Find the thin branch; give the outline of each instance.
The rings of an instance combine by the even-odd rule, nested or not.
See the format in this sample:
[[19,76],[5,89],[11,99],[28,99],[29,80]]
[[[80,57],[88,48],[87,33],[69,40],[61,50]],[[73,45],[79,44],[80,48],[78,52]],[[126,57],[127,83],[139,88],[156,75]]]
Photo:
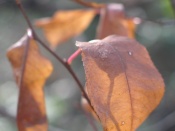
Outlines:
[[94,109],[92,106],[90,101],[87,95],[87,94],[84,89],[81,83],[70,66],[66,60],[59,59],[61,58],[47,46],[46,45],[46,44],[37,37],[35,35],[35,39],[45,48],[59,61],[61,62],[63,66],[67,69],[72,76],[76,82],[78,86],[82,93],[82,94],[87,100],[92,109]]
[[81,50],[79,49],[77,50],[68,58],[67,63],[70,65],[75,58],[81,53]]
[[105,6],[104,4],[100,4],[93,2],[86,2],[82,0],[71,0],[79,4],[87,7],[96,8],[101,8]]
[[[33,38],[37,41],[48,51],[64,66],[69,72],[72,76],[76,82],[78,86],[82,93],[82,94],[88,102],[88,103],[90,106],[94,111],[96,113],[93,107],[94,106],[92,106],[87,94],[84,89],[81,83],[70,66],[66,60],[63,60],[54,52],[41,40],[40,39],[35,32],[35,31],[30,21],[30,20],[27,15],[20,1],[21,0],[16,0],[16,2],[18,6],[26,21],[28,25],[32,32],[33,36]],[[25,69],[24,67],[23,71]],[[97,113],[96,115],[98,116]]]
[[94,110],[93,106],[92,106],[88,96],[83,87],[81,83],[70,66],[66,60],[63,60],[54,52],[42,41],[35,35],[34,37],[35,39],[36,40],[47,50],[61,63],[62,63],[62,64],[69,72],[72,76],[76,82],[78,86],[81,91],[83,96],[85,97],[88,102],[88,103],[93,110]]
[[[33,32],[34,33],[34,29],[26,13],[25,12],[25,11],[20,1],[21,0],[16,0],[16,3],[21,12],[27,23],[29,27],[32,31],[32,34]],[[33,35],[34,35],[34,34],[33,34]]]
[[35,36],[34,34],[34,39],[39,42],[42,46],[54,56],[64,67],[66,63],[67,62],[63,60],[54,52],[40,39],[36,34],[34,31]]

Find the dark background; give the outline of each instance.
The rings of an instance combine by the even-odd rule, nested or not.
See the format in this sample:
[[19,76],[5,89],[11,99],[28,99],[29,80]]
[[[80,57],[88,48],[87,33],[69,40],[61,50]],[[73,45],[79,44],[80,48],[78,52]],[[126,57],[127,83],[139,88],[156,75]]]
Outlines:
[[[145,20],[143,23],[139,25],[136,32],[137,40],[141,42],[148,50],[155,64],[164,78],[166,86],[166,90],[164,98],[159,106],[150,116],[137,131],[175,131],[175,28],[174,15],[171,3],[167,0],[96,0],[96,2],[103,2],[107,3],[116,2],[122,2],[126,8],[126,13],[128,16],[139,17]],[[54,63],[54,71],[52,75],[48,80],[45,86],[46,100],[46,105],[49,122],[49,131],[92,131],[92,129],[80,106],[80,93],[75,82],[63,66],[54,59],[48,52],[41,48],[43,54],[49,58]],[[11,67],[6,57],[6,52],[8,48],[25,34],[27,26],[25,21],[13,0],[0,0],[0,131],[13,131],[17,130],[15,119],[16,113],[18,94],[18,88],[14,81]],[[69,0],[23,0],[24,5],[29,16],[32,21],[39,18],[52,16],[55,11],[62,9],[66,9],[85,8]],[[68,58],[76,49],[75,44],[75,40],[88,41],[95,38],[95,29],[98,23],[99,16],[97,16],[86,31],[78,37],[73,38],[56,48],[55,51],[63,58]],[[73,68],[83,85],[85,84],[84,72],[80,56],[73,62]],[[37,30],[37,32],[41,37],[44,40],[41,30]],[[99,130],[102,130],[101,126],[97,123]]]

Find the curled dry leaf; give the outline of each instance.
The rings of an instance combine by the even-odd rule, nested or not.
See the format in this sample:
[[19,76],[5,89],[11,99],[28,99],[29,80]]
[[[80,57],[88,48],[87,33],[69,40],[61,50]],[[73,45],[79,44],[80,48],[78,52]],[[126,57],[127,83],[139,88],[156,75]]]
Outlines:
[[134,40],[126,37],[118,37],[114,35],[106,38],[102,40],[98,40],[90,42],[77,42],[77,46],[82,49],[82,57],[85,70],[86,78],[86,90],[93,107],[98,115],[103,126],[105,131],[135,131],[138,127],[158,105],[163,97],[164,91],[164,83],[162,78],[160,74],[154,65],[147,51],[144,47]]
[[116,34],[115,35],[127,36],[131,38],[134,38],[135,36],[135,31],[136,25],[140,23],[140,19],[138,18],[128,18],[125,16],[125,12],[124,7],[122,4],[109,4],[105,6],[107,7],[102,8],[100,14],[100,19],[97,32],[97,38],[100,39],[101,39],[110,35]]
[[36,26],[42,28],[48,41],[49,41],[52,47],[54,47],[63,42],[71,38],[72,37],[76,36],[83,32],[89,25],[90,23],[93,19],[96,14],[96,11],[92,9],[87,10],[83,10],[79,9],[79,10],[60,11],[56,12],[52,18],[47,18],[39,20],[36,21]]
[[51,62],[41,55],[39,51],[38,47],[34,40],[25,35],[23,38],[16,43],[8,50],[7,54],[9,61],[10,61],[13,68],[14,75],[16,79],[17,83],[19,83],[21,75],[21,68],[23,63],[22,60],[24,55],[25,47],[29,44],[28,54],[27,59],[25,64],[25,68],[24,75],[22,79],[22,83],[20,87],[20,90],[18,104],[18,109],[17,120],[19,131],[47,131],[48,124],[47,122],[44,96],[43,87],[46,80],[50,75],[52,71],[52,66]]

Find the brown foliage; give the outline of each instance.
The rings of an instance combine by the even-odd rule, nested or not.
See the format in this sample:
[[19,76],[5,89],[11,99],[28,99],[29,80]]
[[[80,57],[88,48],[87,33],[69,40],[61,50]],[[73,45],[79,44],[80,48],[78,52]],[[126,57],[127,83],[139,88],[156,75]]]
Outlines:
[[[18,84],[20,83],[20,79],[22,82],[20,86],[20,90],[18,104],[18,110],[17,119],[18,127],[19,131],[47,131],[47,126],[48,128],[46,114],[44,96],[43,87],[46,80],[50,75],[52,71],[52,66],[51,62],[41,55],[39,51],[38,47],[35,41],[27,36],[26,34],[22,39],[13,45],[8,51],[7,55],[10,61],[13,68],[14,75]],[[23,58],[27,44],[29,44],[29,46],[27,58],[26,63],[22,63]],[[21,79],[21,72],[22,64],[25,64],[24,77]]]
[[[164,83],[162,78],[152,61],[146,49],[136,41],[129,38],[135,38],[134,34],[136,26],[140,20],[126,17],[125,14],[123,5],[119,4],[110,4],[105,6],[101,4],[87,2],[80,0],[73,0],[87,6],[101,8],[99,26],[98,24],[97,38],[102,39],[88,42],[77,42],[77,46],[82,50],[82,57],[85,70],[86,80],[86,94],[81,84],[70,66],[70,64],[75,57],[80,53],[80,49],[75,53],[66,61],[58,56],[42,42],[36,34],[19,0],[16,1],[32,32],[34,39],[28,34],[10,48],[7,55],[11,63],[16,81],[20,88],[17,119],[19,131],[48,131],[48,125],[45,106],[43,87],[46,80],[50,75],[53,69],[51,62],[40,54],[38,47],[35,40],[39,41],[57,60],[61,62],[73,77],[79,86],[86,99],[84,105],[85,109],[92,113],[95,117],[99,119],[103,126],[105,131],[135,131],[140,125],[159,104],[164,94]],[[36,26],[41,28],[52,47],[56,46],[72,37],[80,34],[87,28],[98,11],[95,9],[90,9],[86,10],[78,9],[79,10],[60,11],[56,12],[52,18],[47,18],[36,21]],[[88,100],[87,93],[89,97]]]
[[131,38],[134,38],[135,36],[135,32],[136,24],[138,24],[140,20],[135,18],[128,18],[125,16],[125,12],[124,8],[122,4],[109,4],[102,8],[100,14],[100,19],[97,32],[97,38],[100,39],[101,39],[110,35],[117,34],[115,35],[127,36]]
[[135,131],[136,129],[148,116],[157,106],[162,98],[164,93],[164,84],[163,80],[161,76],[152,62],[148,53],[146,49],[141,45],[137,42],[126,37],[118,37],[114,35],[104,38],[106,39],[89,42],[78,42],[77,44],[82,50],[82,57],[85,70],[86,78],[86,88],[88,96],[91,101],[92,105],[97,113],[103,126],[105,131]]
[[71,38],[72,37],[76,36],[83,32],[89,25],[90,23],[93,19],[96,14],[96,11],[92,9],[87,10],[83,10],[79,9],[78,10],[60,11],[56,12],[52,18],[47,18],[36,21],[36,26],[42,28],[47,39],[50,43],[52,47],[54,47],[63,42]]

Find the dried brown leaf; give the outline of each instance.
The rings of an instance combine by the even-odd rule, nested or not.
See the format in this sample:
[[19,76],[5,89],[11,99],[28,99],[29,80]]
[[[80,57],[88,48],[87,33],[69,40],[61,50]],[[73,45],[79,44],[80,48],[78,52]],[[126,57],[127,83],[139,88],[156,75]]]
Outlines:
[[44,96],[43,87],[46,80],[50,75],[52,71],[52,66],[51,62],[40,54],[38,47],[36,43],[33,39],[28,38],[27,34],[22,39],[13,45],[8,51],[7,55],[11,64],[13,68],[14,75],[16,79],[17,83],[19,83],[21,75],[21,71],[23,55],[24,55],[25,47],[29,44],[28,56],[27,57],[24,74],[22,83],[20,89],[18,104],[18,109],[17,120],[19,131],[47,131],[48,124],[47,122]]
[[36,26],[42,28],[47,39],[50,43],[52,47],[54,47],[63,42],[71,38],[72,37],[76,36],[83,32],[89,25],[90,23],[93,19],[96,14],[96,11],[92,9],[86,10],[78,9],[78,10],[60,11],[56,12],[52,18],[43,19],[39,20],[36,21]]
[[134,40],[129,38],[120,36],[120,38],[114,35],[104,38],[106,39],[87,42],[78,42],[77,44],[82,50],[82,57],[85,70],[86,78],[86,90],[93,107],[98,115],[103,126],[105,131],[135,131],[138,127],[158,105],[163,97],[164,91],[164,83],[162,78],[160,74],[154,65],[145,47],[144,47]]
[[102,8],[100,14],[100,19],[97,32],[97,38],[100,39],[104,38],[110,35],[114,35],[112,34],[123,36],[127,36],[131,38],[135,38],[135,34],[136,24],[138,24],[140,23],[140,19],[138,18],[128,18],[125,16],[125,12],[124,8],[122,4],[109,4],[105,6],[107,7]]

